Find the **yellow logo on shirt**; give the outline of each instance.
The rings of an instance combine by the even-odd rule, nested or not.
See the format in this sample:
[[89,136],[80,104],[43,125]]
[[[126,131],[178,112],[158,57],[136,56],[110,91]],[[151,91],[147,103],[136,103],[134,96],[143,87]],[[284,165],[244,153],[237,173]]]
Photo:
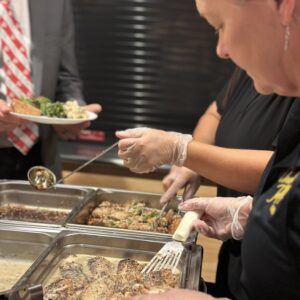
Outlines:
[[271,215],[274,215],[277,209],[277,206],[289,191],[291,188],[293,183],[296,179],[299,176],[300,172],[296,173],[293,176],[293,172],[290,172],[283,175],[283,176],[279,178],[276,188],[277,188],[277,192],[270,198],[265,200],[267,203],[271,203],[271,205],[269,209]]

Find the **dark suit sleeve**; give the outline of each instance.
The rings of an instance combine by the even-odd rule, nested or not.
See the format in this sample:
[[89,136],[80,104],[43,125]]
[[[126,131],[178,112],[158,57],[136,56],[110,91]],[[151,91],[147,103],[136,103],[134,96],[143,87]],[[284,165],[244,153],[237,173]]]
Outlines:
[[83,100],[82,87],[82,83],[79,77],[75,53],[75,42],[74,23],[74,19],[73,14],[72,5],[70,0],[64,0],[64,13],[62,14],[63,18],[61,36],[61,53],[59,69],[57,87],[56,99],[63,101],[70,99],[74,99],[78,100],[82,104],[86,104]]

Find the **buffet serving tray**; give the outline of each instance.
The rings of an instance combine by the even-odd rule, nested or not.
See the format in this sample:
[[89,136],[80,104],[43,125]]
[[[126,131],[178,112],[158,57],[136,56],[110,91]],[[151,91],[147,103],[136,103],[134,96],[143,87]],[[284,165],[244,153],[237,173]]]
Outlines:
[[[133,201],[144,202],[147,207],[161,209],[162,207],[159,201],[161,194],[132,191],[117,189],[108,189],[104,188],[100,189],[81,206],[76,209],[71,213],[66,222],[66,227],[72,230],[85,230],[89,232],[106,232],[112,235],[118,235],[122,234],[129,235],[133,235],[135,238],[169,241],[173,238],[171,234],[138,230],[122,229],[118,228],[93,225],[87,225],[88,218],[94,208],[104,201],[108,201],[114,203],[125,204]],[[178,200],[174,197],[169,203],[166,212],[169,208],[177,212]]]
[[[64,225],[68,216],[76,207],[80,205],[95,193],[95,189],[78,186],[64,185],[57,185],[55,188],[44,191],[35,190],[27,181],[0,181],[0,224],[9,224],[13,226],[31,226],[32,224],[36,224],[42,227],[56,227]],[[6,213],[11,210],[14,213]],[[24,213],[24,209],[27,209],[26,213]],[[28,210],[31,214],[27,214]]]
[[34,231],[32,228],[31,231],[21,231],[4,226],[0,228],[0,295],[8,292],[16,283],[26,271],[30,269],[35,260],[37,261],[42,252],[48,247],[52,240],[54,235],[54,232],[43,233]]
[[[95,255],[119,259],[129,258],[145,262],[149,261],[165,243],[159,241],[134,239],[132,235],[125,235],[117,237],[113,237],[104,233],[93,234],[84,232],[77,231],[63,230],[57,236],[50,245],[28,271],[23,276],[16,285],[15,287],[27,285],[40,285],[44,286],[56,269],[59,262],[69,254],[74,254]],[[180,277],[180,282],[179,287],[198,290],[200,282],[202,261],[202,248],[192,243],[184,249],[179,265]],[[29,299],[26,293],[22,298]]]

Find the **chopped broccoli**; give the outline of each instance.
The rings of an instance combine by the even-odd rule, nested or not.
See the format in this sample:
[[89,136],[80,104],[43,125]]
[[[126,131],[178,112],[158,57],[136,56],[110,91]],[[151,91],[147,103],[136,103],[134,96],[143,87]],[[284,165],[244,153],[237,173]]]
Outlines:
[[47,103],[48,102],[41,104],[41,111],[42,115],[50,117],[65,118],[67,117],[62,103],[61,102]]

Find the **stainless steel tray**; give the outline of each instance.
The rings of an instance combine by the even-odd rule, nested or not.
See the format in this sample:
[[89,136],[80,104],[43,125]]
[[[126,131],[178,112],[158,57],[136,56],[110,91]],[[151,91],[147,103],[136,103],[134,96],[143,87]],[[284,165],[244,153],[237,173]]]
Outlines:
[[[41,254],[48,246],[52,242],[53,236],[51,233],[42,233],[33,231],[29,232],[14,230],[4,226],[0,228],[0,292],[1,294],[6,292],[16,284],[16,283],[25,272],[26,270],[30,270],[31,265],[36,261]],[[6,285],[4,280],[9,280],[8,288],[5,292],[4,287]]]
[[[120,259],[129,258],[141,261],[149,261],[165,243],[159,241],[134,239],[131,235],[115,237],[110,236],[104,233],[95,235],[84,232],[64,230],[55,238],[51,244],[41,256],[41,257],[24,275],[16,285],[16,287],[26,285],[36,285],[40,284],[43,286],[51,276],[60,261],[69,254],[76,254],[97,255]],[[201,247],[191,243],[191,247],[187,247],[184,251],[179,266],[181,272],[180,287],[183,288],[198,290],[200,281],[202,258],[202,251]],[[24,300],[29,297],[25,295]]]
[[[93,225],[86,225],[89,216],[93,209],[98,206],[101,202],[106,201],[123,204],[130,202],[134,200],[140,202],[145,202],[147,207],[161,209],[161,205],[159,201],[161,194],[139,192],[117,189],[99,189],[95,195],[86,201],[86,203],[80,208],[74,210],[67,220],[66,225],[67,228],[77,230],[83,229],[89,232],[106,232],[112,235],[129,234],[142,239],[149,239],[167,241],[172,240],[172,235],[164,233],[135,230],[123,229]],[[171,208],[177,211],[178,201],[175,197],[168,205],[167,209]]]
[[[64,225],[68,216],[74,208],[80,205],[95,193],[95,189],[76,186],[64,185],[58,185],[56,188],[45,191],[40,191],[36,190],[26,181],[0,181],[0,208],[3,209],[10,206],[25,207],[30,210],[34,209],[42,214],[34,213],[31,218],[16,215],[7,217],[0,217],[0,224],[4,223],[14,226],[30,226],[30,224],[37,224],[42,227],[55,227]],[[43,213],[45,210],[54,214],[58,211],[67,214],[59,219],[52,222],[43,219]]]

